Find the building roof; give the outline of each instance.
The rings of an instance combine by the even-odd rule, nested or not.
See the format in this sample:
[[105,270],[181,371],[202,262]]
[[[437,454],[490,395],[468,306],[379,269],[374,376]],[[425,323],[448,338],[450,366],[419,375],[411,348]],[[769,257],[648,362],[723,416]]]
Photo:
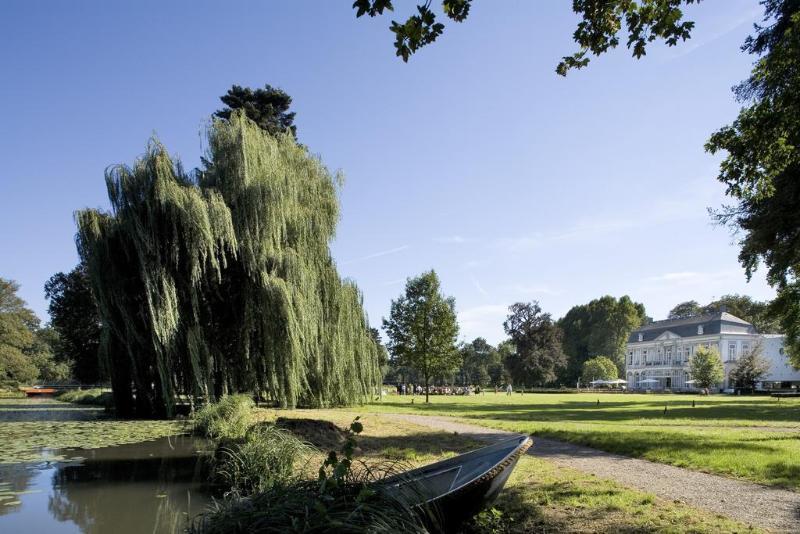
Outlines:
[[[682,337],[694,337],[702,335],[710,335],[724,333],[738,333],[753,334],[757,333],[752,324],[726,312],[717,312],[685,318],[657,321],[644,325],[630,334],[628,342],[632,343],[639,342],[639,334],[642,334],[642,341],[652,341],[668,331]],[[698,334],[698,328],[703,325],[703,334]]]

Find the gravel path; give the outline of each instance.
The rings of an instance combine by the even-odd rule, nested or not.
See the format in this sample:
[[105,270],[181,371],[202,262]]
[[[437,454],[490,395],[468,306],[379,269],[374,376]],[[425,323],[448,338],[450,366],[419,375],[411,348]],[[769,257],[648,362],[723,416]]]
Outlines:
[[[587,447],[535,436],[533,447],[529,450],[529,454],[603,478],[615,480],[625,486],[638,489],[670,500],[683,502],[691,506],[708,510],[748,524],[778,532],[800,532],[800,493],[722,477],[644,460],[621,456]],[[454,432],[486,441],[493,441],[506,437],[512,433],[464,423],[445,417],[427,416],[407,414],[381,414],[387,417],[405,421],[445,431]]]

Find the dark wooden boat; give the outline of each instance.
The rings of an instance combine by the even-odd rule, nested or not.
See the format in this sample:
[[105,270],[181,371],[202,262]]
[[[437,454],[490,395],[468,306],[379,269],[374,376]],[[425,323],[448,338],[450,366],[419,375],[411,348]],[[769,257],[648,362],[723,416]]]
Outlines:
[[442,461],[387,478],[381,485],[385,490],[418,510],[433,531],[454,532],[466,521],[482,510],[495,499],[502,489],[520,457],[533,444],[529,436],[518,436]]

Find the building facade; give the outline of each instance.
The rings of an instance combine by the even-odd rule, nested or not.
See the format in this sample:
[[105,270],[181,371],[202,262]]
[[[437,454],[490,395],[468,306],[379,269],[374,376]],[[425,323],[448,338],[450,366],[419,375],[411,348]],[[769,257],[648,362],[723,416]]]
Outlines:
[[722,359],[725,377],[719,387],[729,389],[733,387],[729,375],[739,359],[760,343],[762,354],[771,364],[770,372],[759,386],[765,389],[786,389],[800,386],[800,371],[792,367],[784,353],[783,344],[784,335],[768,334],[759,334],[752,324],[723,311],[715,313],[680,319],[657,321],[641,327],[630,334],[626,349],[626,378],[630,389],[668,389],[675,390],[692,389],[689,362],[696,350],[702,346],[717,348]]

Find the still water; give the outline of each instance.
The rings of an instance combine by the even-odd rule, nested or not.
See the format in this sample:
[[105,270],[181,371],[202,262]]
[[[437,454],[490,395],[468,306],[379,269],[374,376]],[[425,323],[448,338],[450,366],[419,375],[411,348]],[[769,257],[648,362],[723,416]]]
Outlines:
[[50,534],[73,533],[97,533],[128,534],[181,532],[188,520],[204,510],[211,500],[208,482],[210,474],[208,443],[189,436],[176,436],[140,443],[93,449],[68,449],[45,451],[65,461],[0,465],[0,533]]

